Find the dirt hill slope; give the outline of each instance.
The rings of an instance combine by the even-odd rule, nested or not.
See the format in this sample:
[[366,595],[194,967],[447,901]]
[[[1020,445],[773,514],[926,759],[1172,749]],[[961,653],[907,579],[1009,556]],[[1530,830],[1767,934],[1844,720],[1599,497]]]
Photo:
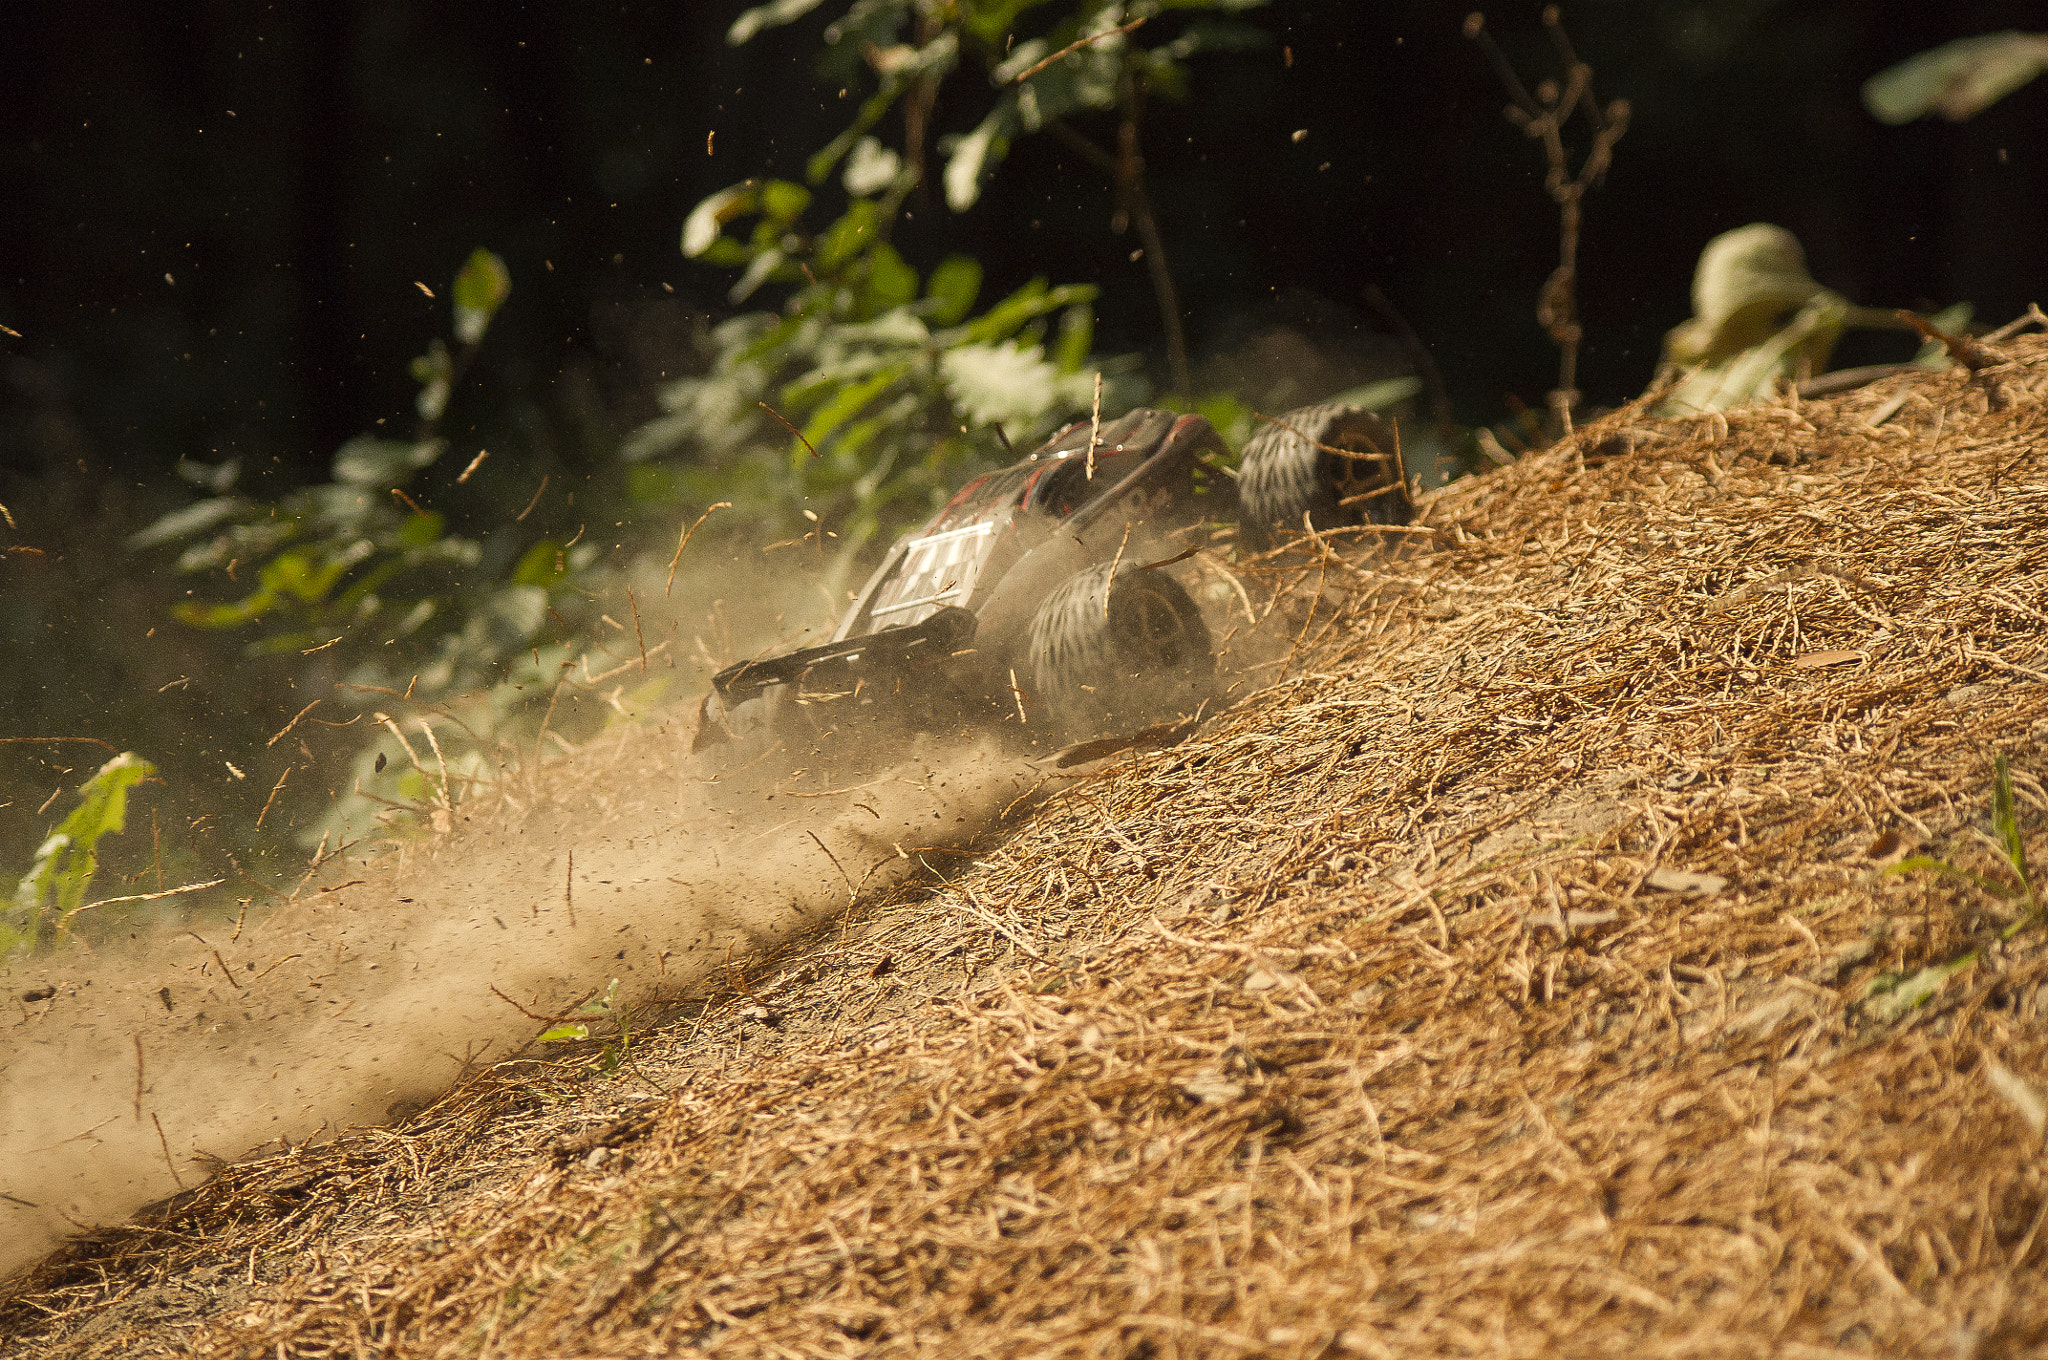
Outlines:
[[[2048,673],[2048,343],[2027,338],[1994,370],[1892,379],[1829,401],[1664,424],[1620,412],[1559,449],[1436,495],[1400,561],[1315,542],[1276,566],[1275,597],[1298,642],[1278,679],[1188,741],[1076,784],[1001,846],[883,904],[813,951],[781,957],[672,1031],[639,1038],[621,1075],[509,1066],[485,1075],[399,1130],[365,1133],[230,1170],[150,1225],[105,1236],[44,1267],[5,1315],[18,1355],[618,1354],[1039,1356],[2014,1355],[2048,1344],[2048,1183],[2039,1158],[2048,1074],[2048,956],[2013,877],[1986,841],[1996,755],[2009,757],[2025,846],[2043,859]],[[1991,883],[1885,869],[1910,855],[1943,857]]]

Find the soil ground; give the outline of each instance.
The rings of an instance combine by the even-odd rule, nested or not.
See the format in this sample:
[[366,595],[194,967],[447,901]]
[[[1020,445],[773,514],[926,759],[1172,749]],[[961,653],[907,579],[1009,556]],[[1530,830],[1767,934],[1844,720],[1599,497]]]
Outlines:
[[619,1050],[491,1067],[412,1119],[234,1166],[132,1225],[79,1241],[17,1281],[0,1317],[8,1355],[1453,1356],[2009,1356],[2048,1346],[2043,1135],[2048,1119],[2048,955],[2029,884],[1991,834],[1997,759],[2009,760],[2019,839],[2035,863],[2048,856],[2048,341],[2005,337],[1996,367],[1893,377],[1839,397],[1671,422],[1618,411],[1554,449],[1431,495],[1400,551],[1315,539],[1271,560],[1246,604],[1273,608],[1290,642],[1267,683],[1177,746],[1092,769],[1021,826],[847,916],[827,936],[752,962]]

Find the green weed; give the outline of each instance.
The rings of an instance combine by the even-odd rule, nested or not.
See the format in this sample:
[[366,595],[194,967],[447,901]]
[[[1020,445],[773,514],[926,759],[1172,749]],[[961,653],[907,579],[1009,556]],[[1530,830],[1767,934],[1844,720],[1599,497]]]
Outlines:
[[[628,1010],[617,998],[619,979],[613,977],[602,995],[590,999],[577,1008],[576,1014],[612,1022],[616,1034],[605,1042],[600,1056],[599,1069],[605,1076],[613,1075],[631,1059],[633,1038]],[[554,1025],[537,1037],[537,1042],[546,1043],[582,1041],[591,1038],[591,1026],[579,1020]]]
[[2008,762],[2003,754],[1996,758],[1992,813],[1992,843],[2012,873],[2013,883],[2001,883],[1973,873],[1948,860],[1916,855],[1884,870],[1888,874],[1928,872],[1968,883],[2000,901],[2024,900],[2025,913],[2002,931],[2000,939],[2009,939],[2040,919],[2042,912],[2038,891],[2030,877]]
[[[1885,874],[1931,873],[1964,882],[2003,902],[2024,902],[2025,912],[2000,930],[1998,940],[2008,940],[2042,920],[2041,902],[2029,871],[2008,762],[2003,754],[1996,757],[1992,809],[1992,843],[2012,875],[2013,882],[2001,882],[1970,872],[1951,861],[1929,856],[1913,856],[1883,870]],[[1970,969],[1984,956],[1981,946],[1908,974],[1888,972],[1870,981],[1861,1007],[1865,1016],[1882,1021],[1894,1020],[1921,1006],[1937,994],[1950,978]]]

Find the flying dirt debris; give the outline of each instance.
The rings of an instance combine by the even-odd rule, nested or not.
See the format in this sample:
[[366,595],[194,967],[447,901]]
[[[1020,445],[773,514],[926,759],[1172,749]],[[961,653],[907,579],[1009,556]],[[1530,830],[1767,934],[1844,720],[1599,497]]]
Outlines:
[[[653,1014],[732,961],[788,944],[972,842],[1078,763],[1182,737],[1215,694],[1216,657],[1206,623],[1170,570],[1222,520],[1261,541],[1305,521],[1320,528],[1409,517],[1391,429],[1355,408],[1318,407],[1284,416],[1253,442],[1236,486],[1208,458],[1227,451],[1205,418],[1154,411],[1072,426],[1018,465],[977,480],[886,558],[829,644],[721,671],[695,743],[721,743],[712,765],[685,757],[676,736],[514,773],[464,808],[461,831],[379,860],[336,861],[332,881],[241,925],[155,941],[135,958],[56,956],[16,964],[4,977],[22,1018],[0,1070],[0,1270],[19,1268],[80,1227],[109,1224],[198,1182],[222,1163],[396,1118],[429,1102],[465,1073],[522,1052],[541,1018],[568,1014],[616,980],[618,1005]],[[750,778],[729,777],[736,754],[751,762]]]
[[1405,523],[1413,513],[1395,429],[1376,414],[1328,403],[1274,419],[1249,444],[1235,482],[1221,470],[1229,451],[1207,418],[1142,408],[1106,425],[1077,420],[1012,467],[977,478],[886,555],[827,643],[734,665],[718,673],[700,711],[696,750],[739,741],[749,759],[762,744],[796,750],[872,743],[877,736],[912,731],[992,730],[1013,749],[1039,748],[1196,715],[1213,699],[1214,651],[1200,609],[1169,569],[1203,549],[1213,522],[1235,520],[1241,542],[1263,545],[1293,529]]

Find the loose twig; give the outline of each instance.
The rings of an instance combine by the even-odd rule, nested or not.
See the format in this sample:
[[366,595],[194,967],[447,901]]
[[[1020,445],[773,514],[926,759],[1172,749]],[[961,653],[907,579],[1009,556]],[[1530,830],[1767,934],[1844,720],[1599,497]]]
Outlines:
[[644,674],[647,669],[647,651],[636,599],[630,586],[626,590],[635,627],[636,641],[638,645],[640,670]]
[[153,1110],[151,1117],[157,1131],[165,1160],[175,1182],[181,1190],[185,1188],[168,1148],[168,1143],[158,1116]]
[[1086,47],[1113,37],[1127,35],[1143,25],[1150,16],[1142,16],[1126,24],[1081,38],[1038,62],[1015,77],[1013,83],[1021,85],[1066,57]]
[[772,417],[800,441],[813,458],[820,457],[818,451],[800,430],[765,401],[757,401],[757,405]]
[[285,783],[293,766],[287,765],[271,791],[256,821],[255,825],[260,828],[275,800]]
[[541,482],[529,503],[521,513],[515,517],[515,522],[523,522],[538,505],[550,479],[550,474],[544,474]]
[[1124,533],[1112,562],[1110,571],[1106,579],[1104,592],[1103,615],[1105,622],[1109,621],[1111,601],[1113,596],[1115,579],[1129,541],[1131,526],[1127,521]]
[[680,558],[689,540],[711,513],[723,508],[731,508],[732,502],[719,502],[713,504],[692,524],[685,528],[680,537],[677,549],[670,563],[664,593],[665,598],[669,595]]
[[850,902],[857,898],[857,889],[838,860],[815,832],[807,831],[806,833],[833,864],[848,889]]
[[1953,361],[1973,373],[2003,361],[1966,335],[1944,332],[1910,310],[1898,310],[1896,317],[1918,333],[1924,341],[1940,343]]
[[317,699],[303,708],[276,734],[266,742],[266,749],[275,745],[277,741],[289,733],[307,714],[322,701]]
[[132,901],[150,901],[219,886],[227,881],[223,878],[185,885],[178,888],[147,894],[122,896],[99,900],[84,904],[74,910],[72,915],[101,906]]
[[1091,417],[1091,431],[1085,459],[1086,479],[1092,481],[1095,451],[1099,442],[1102,380],[1099,370],[1094,376],[1094,393]]

